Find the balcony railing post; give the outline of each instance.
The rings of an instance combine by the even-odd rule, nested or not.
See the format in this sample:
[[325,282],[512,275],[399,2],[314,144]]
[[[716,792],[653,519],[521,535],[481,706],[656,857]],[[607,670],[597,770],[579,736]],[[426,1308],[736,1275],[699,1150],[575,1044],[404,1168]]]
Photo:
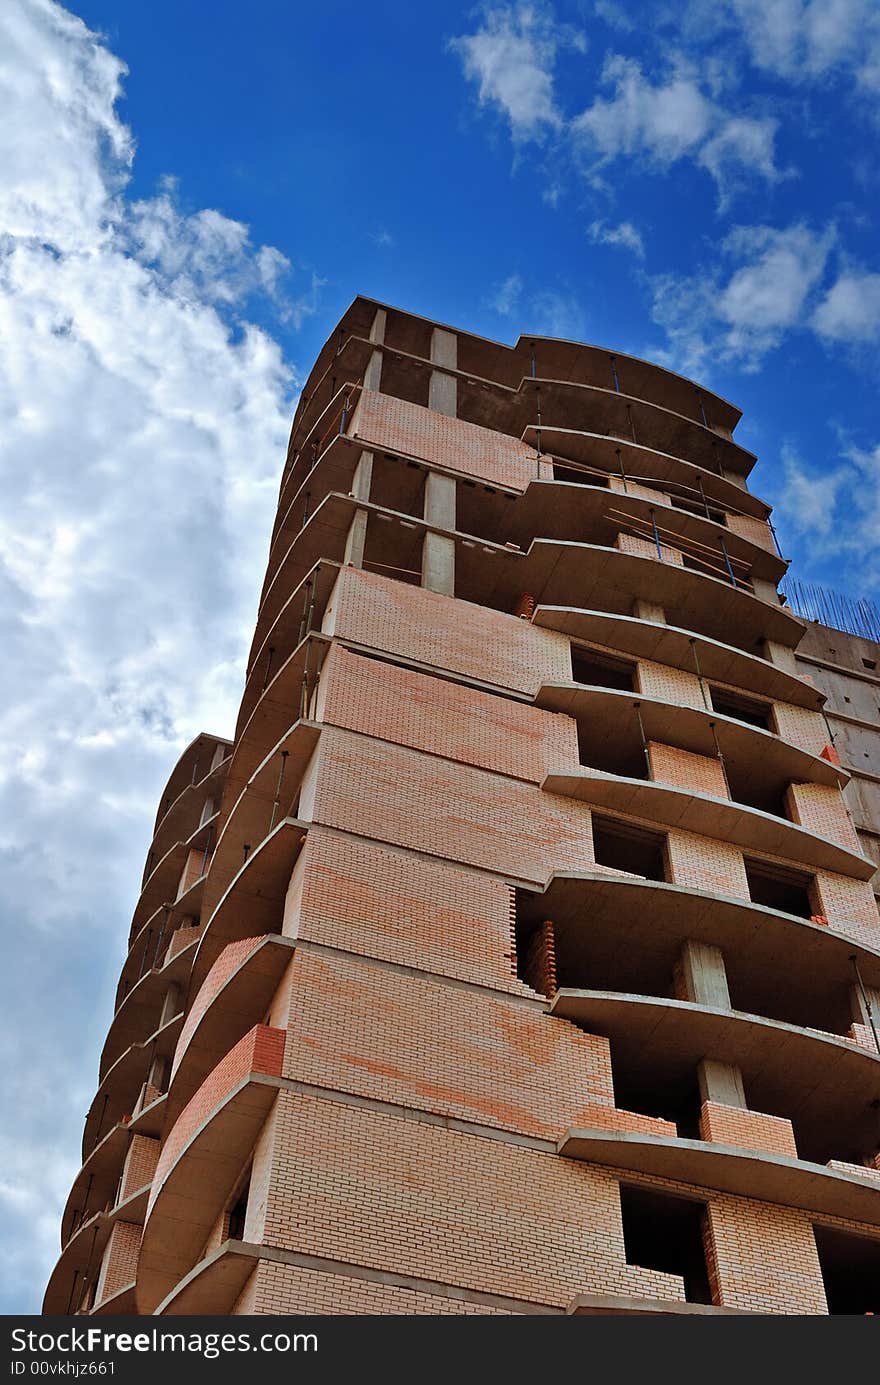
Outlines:
[[663,561],[662,548],[656,518],[655,508],[651,507],[650,511],[653,533],[658,560]]
[[285,750],[281,752],[281,764],[278,777],[269,828],[270,833],[273,829],[275,824],[276,816],[279,807],[281,790],[286,766],[286,761],[290,752]]
[[738,584],[732,565],[726,544],[724,540],[723,536],[719,535],[719,543],[726,567],[731,583],[735,588]]
[[718,740],[716,728],[716,724],[713,720],[710,724],[717,758],[721,767],[723,780],[728,797],[732,800],[732,796],[727,771],[725,759]]
[[641,740],[646,767],[648,781],[653,778],[650,754],[641,713],[641,705],[638,701],[633,704],[635,712]]

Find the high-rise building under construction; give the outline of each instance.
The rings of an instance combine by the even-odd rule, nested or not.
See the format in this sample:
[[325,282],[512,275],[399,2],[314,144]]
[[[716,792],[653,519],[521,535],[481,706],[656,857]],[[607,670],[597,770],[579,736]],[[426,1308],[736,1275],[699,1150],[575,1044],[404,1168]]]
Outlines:
[[880,826],[876,645],[809,626],[777,594],[786,566],[775,545],[767,505],[746,488],[754,457],[732,439],[739,410],[665,368],[577,343],[523,337],[511,348],[358,297],[320,352],[296,412],[234,739],[201,734],[180,757],[161,800],[74,1185],[62,1221],[62,1251],[46,1292],[45,1312],[479,1314],[861,1313],[880,1310],[880,918],[871,883]]

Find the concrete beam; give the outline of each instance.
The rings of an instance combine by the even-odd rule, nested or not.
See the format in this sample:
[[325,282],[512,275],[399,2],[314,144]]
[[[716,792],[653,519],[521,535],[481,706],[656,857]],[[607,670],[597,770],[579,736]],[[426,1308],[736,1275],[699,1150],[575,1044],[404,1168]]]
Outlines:
[[717,1008],[732,1009],[723,955],[719,947],[688,939],[684,944],[679,958],[680,974],[686,999]]
[[[457,379],[441,370],[433,370],[430,377],[428,405],[430,409],[450,417],[457,417]],[[457,338],[455,334],[439,328],[433,328],[431,340],[431,361],[450,370],[457,370]]]
[[[455,540],[429,531],[424,537],[422,553],[422,571],[421,586],[427,589],[452,596],[455,590]],[[426,476],[424,499],[424,517],[427,522],[454,531],[456,523],[456,484],[454,478],[430,472]]]
[[700,1095],[703,1102],[712,1102],[742,1109],[748,1109],[740,1067],[709,1059],[703,1059],[698,1065],[697,1072]]

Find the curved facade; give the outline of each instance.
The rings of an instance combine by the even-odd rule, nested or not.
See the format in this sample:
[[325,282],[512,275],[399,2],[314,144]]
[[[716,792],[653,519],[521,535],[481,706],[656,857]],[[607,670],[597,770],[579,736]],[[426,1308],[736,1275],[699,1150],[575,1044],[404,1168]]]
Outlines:
[[857,1313],[877,1311],[880,1276],[880,926],[868,859],[843,800],[849,779],[832,742],[821,693],[794,657],[805,627],[776,594],[783,572],[765,504],[746,489],[754,457],[733,440],[739,411],[691,382],[648,363],[580,344],[525,337],[505,347],[357,298],[321,351],[296,411],[234,741],[202,736],[181,756],[160,805],[117,998],[44,1311],[92,1313]]

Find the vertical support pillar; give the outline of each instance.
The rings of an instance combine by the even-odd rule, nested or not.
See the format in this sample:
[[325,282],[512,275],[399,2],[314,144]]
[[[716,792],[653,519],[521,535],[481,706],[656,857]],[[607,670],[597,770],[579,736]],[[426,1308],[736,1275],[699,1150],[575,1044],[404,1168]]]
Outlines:
[[[719,947],[688,938],[683,947],[676,970],[676,989],[683,992],[682,998],[704,1005],[722,1009],[731,1009],[731,1003],[723,955]],[[736,1066],[706,1057],[698,1065],[697,1074],[701,1100],[727,1106],[748,1109],[741,1070]]]
[[[449,417],[457,417],[457,379],[443,370],[435,368],[430,374],[428,407]],[[457,369],[457,338],[455,334],[439,328],[433,328],[431,340],[431,361],[441,367],[451,370]]]
[[[381,350],[373,350],[364,375],[364,389],[379,391],[381,386],[382,354]],[[378,345],[384,343],[387,313],[384,309],[380,308],[376,311],[369,335],[369,340]]]
[[666,623],[665,611],[663,607],[655,603],[640,599],[636,599],[633,603],[631,614],[636,618],[657,623]]
[[[453,538],[427,531],[423,544],[421,586],[452,597],[455,593],[455,546]],[[454,530],[456,525],[456,484],[453,478],[429,471],[426,477],[424,504],[424,518],[428,523],[445,529]]]
[[[363,568],[368,516],[367,511],[357,510],[353,516],[346,540],[343,563],[358,568]],[[351,492],[357,500],[369,500],[372,480],[373,453],[362,451],[354,472]]]

